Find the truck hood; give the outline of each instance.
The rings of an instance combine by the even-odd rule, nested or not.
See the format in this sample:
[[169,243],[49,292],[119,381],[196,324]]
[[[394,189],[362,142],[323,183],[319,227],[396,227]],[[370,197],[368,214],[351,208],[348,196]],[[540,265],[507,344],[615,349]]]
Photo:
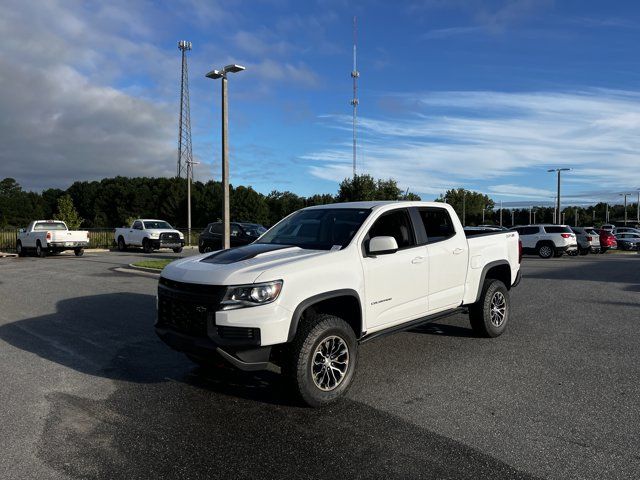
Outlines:
[[164,268],[161,275],[171,280],[189,283],[217,285],[237,285],[254,283],[263,272],[275,267],[326,254],[330,251],[302,249],[294,246],[263,244],[251,244],[245,246],[186,258],[171,263]]

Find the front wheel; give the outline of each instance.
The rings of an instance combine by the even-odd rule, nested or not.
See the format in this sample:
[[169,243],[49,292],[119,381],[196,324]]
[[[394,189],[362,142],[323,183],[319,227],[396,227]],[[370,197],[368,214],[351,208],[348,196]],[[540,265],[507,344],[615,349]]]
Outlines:
[[18,241],[16,245],[16,251],[19,257],[24,257],[26,254],[25,250],[24,250],[20,241]]
[[484,337],[496,337],[502,334],[506,328],[508,322],[510,309],[510,300],[509,293],[504,283],[499,280],[493,279],[487,279],[483,287],[481,295],[478,301],[469,307],[469,316],[472,329],[478,335]]
[[173,248],[173,252],[176,253],[181,253],[183,251],[183,247],[179,247],[177,248]]
[[302,323],[290,348],[282,370],[294,392],[303,402],[312,407],[321,407],[334,402],[346,394],[353,380],[357,361],[357,343],[355,333],[349,324],[339,317],[326,314],[319,314],[306,322]]
[[148,239],[144,239],[142,243],[142,246],[144,253],[151,253],[153,250],[152,244],[151,243]]
[[84,249],[82,248],[78,248],[74,250],[74,252],[75,256],[80,257],[84,255]]

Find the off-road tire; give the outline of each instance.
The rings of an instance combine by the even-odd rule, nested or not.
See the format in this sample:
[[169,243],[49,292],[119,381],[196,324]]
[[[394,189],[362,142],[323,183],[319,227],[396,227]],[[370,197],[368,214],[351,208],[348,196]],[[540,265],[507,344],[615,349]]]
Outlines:
[[540,258],[546,258],[544,259],[550,258],[554,255],[554,250],[553,246],[547,243],[541,243],[537,248],[537,253]]
[[127,250],[127,246],[122,236],[119,236],[118,238],[117,245],[118,251],[123,252]]
[[[345,395],[352,383],[354,376],[357,362],[358,348],[356,336],[350,325],[345,321],[337,316],[326,314],[319,314],[300,323],[296,336],[284,356],[282,367],[283,376],[298,400],[311,407],[321,407],[333,403]],[[321,344],[332,337],[341,340],[347,349],[347,360],[346,369],[337,385],[329,390],[323,390],[316,384],[312,370],[314,359]]]
[[[500,335],[505,331],[510,315],[510,302],[509,293],[504,283],[496,279],[486,279],[484,284],[482,290],[479,300],[469,307],[469,317],[472,329],[478,336],[485,337],[496,337]],[[504,314],[500,324],[495,321],[496,317],[491,315],[497,302],[501,297],[504,301]]]
[[26,252],[22,246],[21,241],[18,241],[16,245],[16,251],[19,257],[23,257],[26,256]]
[[82,248],[76,248],[78,249],[74,249],[74,253],[76,257],[80,257],[84,255],[84,249]]
[[36,244],[36,256],[37,256],[41,258],[45,258],[47,253],[45,249],[42,246],[39,240],[38,240]]

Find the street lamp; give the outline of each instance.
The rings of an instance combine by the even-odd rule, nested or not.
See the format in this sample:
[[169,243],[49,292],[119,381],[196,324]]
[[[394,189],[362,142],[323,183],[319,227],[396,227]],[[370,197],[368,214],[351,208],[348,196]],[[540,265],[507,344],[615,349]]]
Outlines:
[[622,193],[618,195],[625,197],[624,198],[624,222],[625,228],[627,225],[627,196],[632,195],[628,193]]
[[466,226],[466,192],[467,191],[463,190],[463,226]]
[[568,171],[572,169],[568,168],[557,168],[555,169],[549,169],[548,172],[557,172],[557,210],[558,214],[556,218],[558,220],[557,224],[559,224],[560,217],[561,199],[560,195],[561,189],[561,172],[564,171]]
[[230,249],[230,209],[229,186],[229,170],[228,147],[228,113],[227,90],[227,73],[237,73],[246,69],[240,65],[232,64],[226,66],[221,70],[213,70],[206,74],[206,78],[217,79],[222,79],[222,172],[223,194],[223,249]]

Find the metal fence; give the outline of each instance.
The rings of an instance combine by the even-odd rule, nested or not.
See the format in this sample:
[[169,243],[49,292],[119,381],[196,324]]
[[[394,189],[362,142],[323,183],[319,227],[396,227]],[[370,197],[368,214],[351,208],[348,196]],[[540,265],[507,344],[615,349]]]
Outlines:
[[[89,248],[111,248],[115,246],[114,237],[114,229],[110,228],[95,228],[91,229],[81,229],[88,231],[89,241]],[[8,229],[0,229],[0,252],[15,252],[18,230],[14,228]],[[178,229],[184,235],[185,241],[185,245],[198,245],[198,237],[203,228],[191,228],[190,243],[188,240],[189,238],[188,229],[183,228]]]

